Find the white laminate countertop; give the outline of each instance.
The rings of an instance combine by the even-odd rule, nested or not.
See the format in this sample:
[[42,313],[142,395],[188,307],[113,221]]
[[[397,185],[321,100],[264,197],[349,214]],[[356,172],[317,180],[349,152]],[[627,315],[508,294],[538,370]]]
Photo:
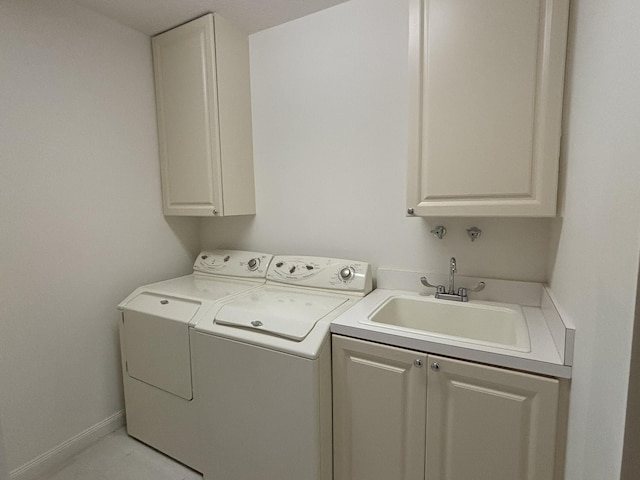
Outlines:
[[490,291],[492,282],[494,293],[498,284],[505,293],[503,296],[493,293],[482,295],[482,300],[519,304],[522,308],[530,335],[531,352],[524,352],[464,342],[449,338],[438,337],[415,330],[407,331],[387,327],[382,324],[363,323],[376,308],[389,298],[397,295],[421,297],[418,292],[404,289],[379,287],[406,287],[416,283],[409,280],[418,278],[416,272],[385,271],[381,269],[378,273],[378,288],[335,319],[330,326],[333,333],[413,350],[562,378],[571,378],[571,360],[570,355],[573,350],[573,340],[575,331],[565,326],[557,313],[549,314],[549,309],[554,310],[553,305],[549,300],[547,291],[542,285],[529,282],[513,282],[502,280],[485,280]]

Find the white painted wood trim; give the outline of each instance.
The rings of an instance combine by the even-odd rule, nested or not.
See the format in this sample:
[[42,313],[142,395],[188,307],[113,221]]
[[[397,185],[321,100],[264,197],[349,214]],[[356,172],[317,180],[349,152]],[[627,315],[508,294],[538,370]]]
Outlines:
[[69,459],[104,436],[116,430],[125,424],[125,415],[124,410],[120,410],[107,418],[83,431],[52,449],[40,455],[34,459],[10,472],[9,478],[12,480],[34,480],[53,468],[58,465]]

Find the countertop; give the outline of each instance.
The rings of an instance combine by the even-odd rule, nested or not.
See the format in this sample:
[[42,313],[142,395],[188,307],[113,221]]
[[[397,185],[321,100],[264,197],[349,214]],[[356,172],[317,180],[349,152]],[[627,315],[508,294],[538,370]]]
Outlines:
[[[571,357],[575,331],[565,325],[555,309],[546,288],[540,283],[485,279],[489,291],[477,299],[483,300],[517,304],[521,306],[527,323],[531,345],[531,352],[523,352],[461,341],[430,335],[416,330],[404,331],[387,327],[381,324],[362,323],[378,306],[392,296],[413,296],[424,298],[419,292],[389,287],[404,287],[415,285],[420,276],[419,272],[404,272],[380,269],[378,273],[378,288],[335,319],[330,326],[332,333],[414,350],[534,373],[563,378],[571,378]],[[471,285],[476,279],[466,278],[461,285]]]

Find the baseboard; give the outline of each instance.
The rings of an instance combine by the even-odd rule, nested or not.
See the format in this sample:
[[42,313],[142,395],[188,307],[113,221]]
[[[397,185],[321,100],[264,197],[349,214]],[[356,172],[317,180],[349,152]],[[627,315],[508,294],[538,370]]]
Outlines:
[[102,437],[116,430],[125,424],[125,419],[124,410],[121,410],[107,418],[85,430],[52,449],[44,453],[27,463],[10,472],[9,480],[34,480],[70,458]]

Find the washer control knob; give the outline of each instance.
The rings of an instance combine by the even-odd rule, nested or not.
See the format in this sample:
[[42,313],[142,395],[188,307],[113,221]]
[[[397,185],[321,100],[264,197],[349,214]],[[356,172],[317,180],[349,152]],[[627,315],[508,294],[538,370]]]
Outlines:
[[345,282],[346,282],[352,279],[355,273],[353,268],[351,267],[345,267],[340,270],[339,275],[340,279]]
[[259,260],[257,258],[253,258],[248,261],[248,268],[250,271],[254,271],[258,268],[259,264]]

